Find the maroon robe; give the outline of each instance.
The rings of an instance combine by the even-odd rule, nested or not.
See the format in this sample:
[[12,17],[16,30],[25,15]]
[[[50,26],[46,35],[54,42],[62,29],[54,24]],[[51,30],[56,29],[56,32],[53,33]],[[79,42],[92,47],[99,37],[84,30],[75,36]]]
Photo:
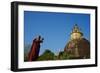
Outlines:
[[39,39],[34,39],[32,44],[31,49],[28,55],[28,60],[30,61],[34,61],[38,58],[40,49],[40,43],[43,42],[43,41],[38,38]]

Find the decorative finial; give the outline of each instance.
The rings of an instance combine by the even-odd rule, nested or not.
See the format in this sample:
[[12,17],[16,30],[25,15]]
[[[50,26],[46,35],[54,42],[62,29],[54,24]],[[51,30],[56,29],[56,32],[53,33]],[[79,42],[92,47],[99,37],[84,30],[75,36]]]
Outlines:
[[75,39],[79,39],[82,38],[83,34],[80,30],[80,29],[77,24],[75,24],[71,33],[71,40]]
[[73,30],[73,32],[80,32],[79,28],[77,24],[75,24]]

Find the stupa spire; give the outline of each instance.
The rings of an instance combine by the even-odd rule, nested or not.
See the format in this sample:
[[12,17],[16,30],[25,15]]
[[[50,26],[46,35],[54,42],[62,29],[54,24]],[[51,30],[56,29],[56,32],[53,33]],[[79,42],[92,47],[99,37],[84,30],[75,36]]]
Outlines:
[[71,35],[71,39],[73,40],[74,39],[78,39],[82,38],[83,34],[80,30],[80,29],[77,24],[75,24],[72,30]]
[[80,32],[80,30],[77,24],[75,24],[73,29],[72,32],[72,33],[75,32]]

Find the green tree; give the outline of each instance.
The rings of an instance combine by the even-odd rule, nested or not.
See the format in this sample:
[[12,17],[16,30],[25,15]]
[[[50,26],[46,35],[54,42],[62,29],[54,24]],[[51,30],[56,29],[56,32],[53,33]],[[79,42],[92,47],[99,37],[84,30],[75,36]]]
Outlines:
[[47,49],[48,50],[44,50],[46,51],[41,55],[39,56],[37,60],[41,61],[44,60],[54,60],[54,55],[55,57],[54,53]]
[[72,55],[63,51],[59,52],[58,58],[61,60],[67,59],[71,59],[71,57],[74,57]]

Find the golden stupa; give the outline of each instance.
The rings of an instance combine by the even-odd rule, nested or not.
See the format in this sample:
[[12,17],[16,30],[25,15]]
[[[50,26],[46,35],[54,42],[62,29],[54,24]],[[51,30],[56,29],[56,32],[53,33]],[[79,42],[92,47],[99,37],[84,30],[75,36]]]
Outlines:
[[84,38],[83,34],[80,30],[80,29],[77,24],[75,24],[70,35],[70,39],[68,43],[66,45],[64,49],[64,52],[68,53],[74,56],[72,57],[75,58],[80,58],[78,59],[85,58],[90,58],[90,42],[86,39]]

